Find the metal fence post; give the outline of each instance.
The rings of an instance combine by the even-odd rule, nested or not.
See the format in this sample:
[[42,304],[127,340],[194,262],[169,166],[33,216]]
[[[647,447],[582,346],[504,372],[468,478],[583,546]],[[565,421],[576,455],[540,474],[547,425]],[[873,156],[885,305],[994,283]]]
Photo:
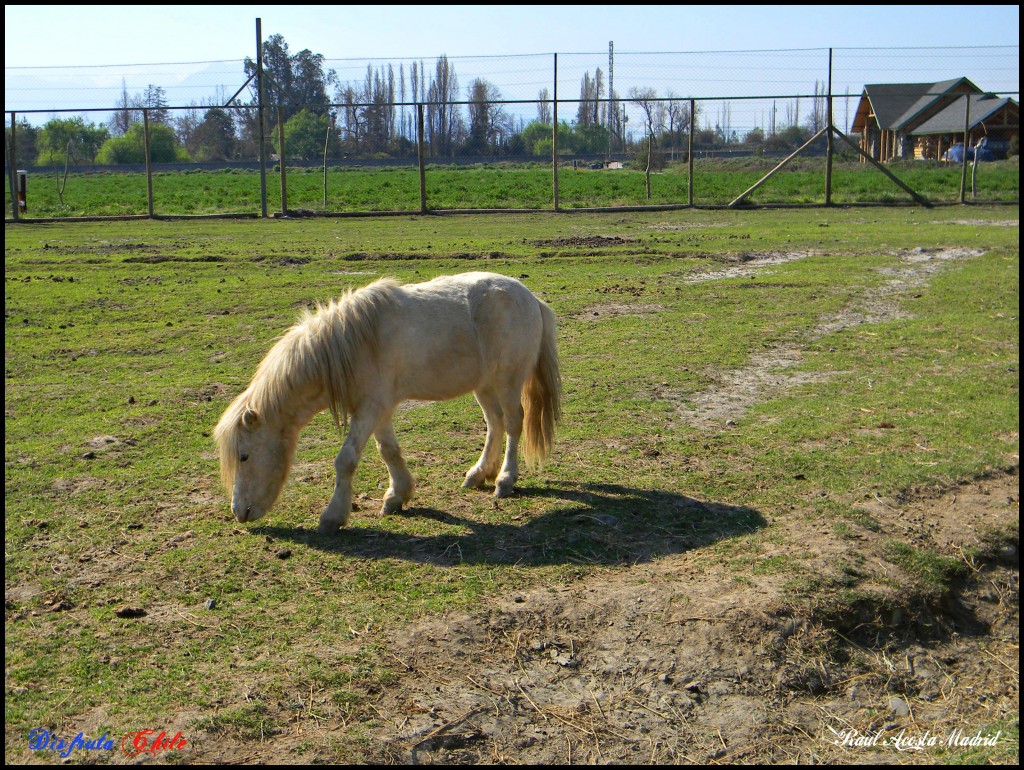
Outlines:
[[688,141],[688,206],[694,207],[694,185],[693,181],[694,169],[693,144],[695,127],[695,100],[690,98],[690,123]]
[[143,109],[145,166],[147,182],[147,205],[149,218],[154,218],[154,207],[152,177],[152,165],[150,141],[150,129],[149,118],[147,109]]
[[417,153],[419,176],[420,204],[420,214],[427,214],[427,201],[425,171],[424,109],[423,103],[417,103]]
[[279,158],[280,174],[281,196],[281,209],[283,218],[288,216],[286,174],[286,163],[285,130],[284,111],[283,106],[279,105],[277,109],[278,120],[279,144]]
[[833,51],[830,47],[829,52],[828,79],[827,108],[826,153],[825,188],[825,206],[831,206],[833,153],[834,153],[834,139],[832,83],[833,61]]
[[558,165],[558,56],[555,52],[554,58],[553,113],[552,142],[552,164],[553,186],[553,208],[555,212],[559,211]]
[[263,218],[268,218],[266,167],[266,155],[263,88],[262,45],[261,18],[256,18],[256,27],[257,47],[256,54],[257,76],[257,106],[260,176],[261,204],[261,213]]
[[5,148],[7,155],[8,174],[12,208],[12,217],[15,222],[19,221],[20,212],[20,208],[18,196],[18,188],[16,184],[16,113],[11,111],[11,124],[10,141]]

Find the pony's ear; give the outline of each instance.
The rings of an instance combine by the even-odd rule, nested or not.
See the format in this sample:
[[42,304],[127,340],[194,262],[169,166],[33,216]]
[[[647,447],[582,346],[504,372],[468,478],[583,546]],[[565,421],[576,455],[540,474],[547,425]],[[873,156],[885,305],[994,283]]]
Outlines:
[[249,428],[254,428],[258,425],[259,419],[257,413],[251,409],[246,409],[242,416],[241,421],[242,426]]

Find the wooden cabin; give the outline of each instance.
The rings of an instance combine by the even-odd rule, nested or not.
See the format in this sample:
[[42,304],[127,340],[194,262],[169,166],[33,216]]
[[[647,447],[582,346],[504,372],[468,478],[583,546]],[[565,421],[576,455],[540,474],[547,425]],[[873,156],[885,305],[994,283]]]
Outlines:
[[985,93],[966,77],[934,83],[866,85],[861,96],[851,129],[858,136],[861,149],[870,156],[882,162],[915,158],[941,159],[944,152],[953,144],[963,142],[965,123],[969,121],[968,134],[971,145],[984,136],[1008,140],[1019,136],[1019,105],[1014,100]]

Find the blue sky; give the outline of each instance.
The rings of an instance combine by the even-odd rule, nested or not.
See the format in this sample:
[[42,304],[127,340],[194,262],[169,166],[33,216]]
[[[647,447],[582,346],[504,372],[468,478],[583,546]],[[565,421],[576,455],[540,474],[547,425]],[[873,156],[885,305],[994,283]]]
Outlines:
[[[552,83],[552,54],[558,53],[559,99],[577,96],[582,75],[601,67],[607,77],[609,40],[615,45],[615,89],[622,96],[631,86],[656,88],[658,95],[706,98],[808,94],[827,77],[827,49],[835,47],[834,94],[858,94],[866,82],[932,82],[966,75],[984,89],[1019,98],[1019,49],[1004,48],[990,55],[979,46],[1019,46],[1019,6],[556,6],[80,6],[6,5],[5,10],[5,110],[101,109],[114,104],[123,86],[134,95],[151,83],[163,87],[171,106],[221,103],[245,82],[240,61],[256,54],[255,18],[261,18],[264,38],[281,33],[293,54],[305,48],[323,55],[342,82],[360,82],[369,63],[409,67],[417,59],[429,69],[442,53],[454,61],[461,87],[480,76],[497,85],[503,99],[533,100]],[[769,124],[768,112],[783,109],[778,103],[708,102],[704,114],[744,130]],[[29,113],[33,122],[44,122],[47,115]]]
[[620,51],[712,51],[791,48],[1019,45],[1019,5],[839,6],[599,6],[313,6],[254,5],[236,6],[81,6],[5,5],[5,66],[86,65],[200,61],[243,58],[254,54],[255,19],[260,16],[265,34],[281,33],[295,51],[307,48],[328,58],[466,56],[604,51],[611,39]]

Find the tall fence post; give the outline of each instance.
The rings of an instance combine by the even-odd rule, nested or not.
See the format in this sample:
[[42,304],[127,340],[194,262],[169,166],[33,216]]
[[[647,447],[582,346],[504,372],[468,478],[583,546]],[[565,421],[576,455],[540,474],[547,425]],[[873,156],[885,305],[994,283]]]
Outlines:
[[279,159],[280,175],[281,197],[281,211],[283,218],[288,216],[287,198],[286,167],[285,125],[283,105],[277,106],[277,125],[279,136]]
[[421,103],[417,103],[417,153],[419,176],[420,210],[421,214],[427,214],[427,201],[425,167],[424,113],[424,105]]
[[834,131],[833,114],[832,80],[833,66],[833,49],[829,48],[827,108],[826,153],[825,188],[825,206],[832,206],[832,175],[834,144],[833,129]]
[[260,173],[261,207],[261,212],[263,219],[268,217],[266,166],[265,121],[263,98],[263,76],[261,18],[256,18],[256,27],[257,47],[256,54],[257,76],[257,107]]
[[19,189],[16,183],[16,179],[17,175],[16,170],[16,113],[11,111],[11,120],[10,141],[6,144],[5,148],[7,155],[8,174],[12,208],[12,217],[15,222],[19,221],[20,213]]
[[694,184],[693,180],[694,170],[693,143],[695,127],[695,100],[690,98],[690,121],[688,141],[688,206],[694,207]]
[[323,205],[325,212],[328,205],[328,154],[331,130],[333,122],[333,113],[328,112],[328,125],[325,140],[323,170]]
[[554,53],[554,65],[553,73],[554,77],[553,86],[553,116],[552,139],[552,164],[553,186],[553,208],[555,212],[559,211],[558,162],[558,70],[557,53]]
[[145,163],[147,183],[147,205],[149,218],[154,218],[154,207],[152,177],[152,165],[150,139],[150,129],[149,118],[147,109],[143,109],[144,137],[144,145]]

